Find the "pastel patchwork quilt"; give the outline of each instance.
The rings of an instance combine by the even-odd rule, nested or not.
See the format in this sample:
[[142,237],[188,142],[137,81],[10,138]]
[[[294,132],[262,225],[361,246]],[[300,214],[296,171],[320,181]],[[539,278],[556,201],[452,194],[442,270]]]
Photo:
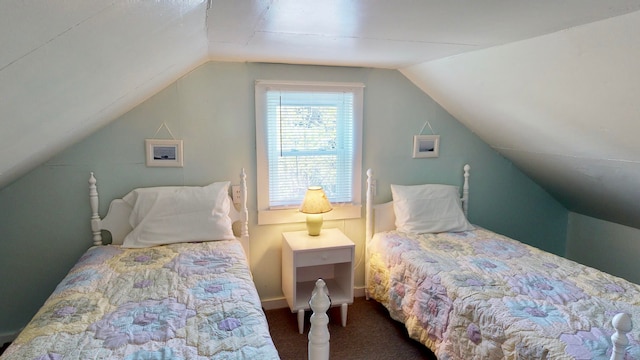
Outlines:
[[430,348],[440,360],[503,359],[609,359],[611,353],[612,317],[621,311],[630,314],[636,327],[628,336],[627,359],[640,359],[640,286],[594,269],[540,250],[481,228],[469,232],[411,235],[394,231],[376,234],[369,245],[369,283],[366,288],[371,297],[386,306],[392,318],[405,324],[410,335]]
[[175,360],[200,359],[279,359],[278,355],[270,336],[268,326],[241,244],[235,240],[188,244],[184,243],[140,249],[124,249],[118,246],[102,246],[90,248],[58,286],[32,320],[2,356],[2,360],[53,359],[171,359]]

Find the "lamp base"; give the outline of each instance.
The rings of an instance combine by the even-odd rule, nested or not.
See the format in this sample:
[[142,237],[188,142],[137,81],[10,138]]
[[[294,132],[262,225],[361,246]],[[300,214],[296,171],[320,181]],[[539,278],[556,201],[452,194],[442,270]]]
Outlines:
[[320,234],[323,223],[323,218],[322,214],[307,214],[306,221],[307,228],[309,236],[317,236]]

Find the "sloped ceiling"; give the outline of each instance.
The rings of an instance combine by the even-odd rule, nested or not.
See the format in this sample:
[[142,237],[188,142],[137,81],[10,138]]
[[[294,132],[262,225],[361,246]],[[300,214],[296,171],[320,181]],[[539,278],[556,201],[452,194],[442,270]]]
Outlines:
[[130,109],[175,80],[186,72],[207,60],[206,17],[206,5],[202,0],[158,1],[49,0],[45,1],[3,0],[0,4],[0,152],[0,186],[4,186],[74,142],[84,137]]
[[501,154],[510,159],[573,211],[640,228],[640,192],[635,185],[640,177],[640,147],[634,139],[639,130],[640,66],[640,0],[545,0],[425,1],[401,0],[323,0],[153,0],[58,0],[40,1],[8,0],[0,2],[0,149],[0,187],[5,186],[62,149],[108,123],[207,60],[250,61],[391,68],[398,69]]
[[640,11],[593,23],[569,30],[454,57],[416,65],[401,71],[495,149],[511,160],[573,211],[640,228],[640,122]]

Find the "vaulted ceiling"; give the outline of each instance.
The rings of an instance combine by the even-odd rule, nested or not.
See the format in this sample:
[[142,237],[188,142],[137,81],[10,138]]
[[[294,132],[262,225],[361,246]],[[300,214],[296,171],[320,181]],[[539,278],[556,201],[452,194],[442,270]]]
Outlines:
[[359,66],[398,69],[482,139],[532,177],[572,211],[640,228],[640,146],[636,140],[640,127],[640,0],[484,0],[419,1],[411,0],[146,0],[55,0],[43,1],[5,0],[0,3],[0,157],[0,186],[5,186],[73,142],[79,140],[130,109],[202,63],[211,60],[275,62],[305,64]]

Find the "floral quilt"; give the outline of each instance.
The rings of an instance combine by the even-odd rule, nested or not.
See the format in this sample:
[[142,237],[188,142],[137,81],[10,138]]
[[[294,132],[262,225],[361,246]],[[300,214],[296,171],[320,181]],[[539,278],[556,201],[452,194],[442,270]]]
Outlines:
[[175,244],[142,249],[124,249],[118,246],[102,246],[90,248],[57,287],[45,304],[2,356],[2,360],[23,359],[53,360],[58,359],[170,359],[174,360],[201,359],[279,359],[278,355],[270,336],[268,326],[241,244],[236,240],[185,244]]
[[410,336],[428,346],[440,360],[504,359],[609,359],[612,349],[610,336],[614,333],[610,319],[621,311],[631,315],[636,328],[628,335],[629,343],[626,359],[640,359],[640,286],[483,229],[478,228],[469,232],[411,235],[394,231],[376,234],[368,246],[369,260],[367,291],[371,297],[384,305],[394,319],[405,323]]

